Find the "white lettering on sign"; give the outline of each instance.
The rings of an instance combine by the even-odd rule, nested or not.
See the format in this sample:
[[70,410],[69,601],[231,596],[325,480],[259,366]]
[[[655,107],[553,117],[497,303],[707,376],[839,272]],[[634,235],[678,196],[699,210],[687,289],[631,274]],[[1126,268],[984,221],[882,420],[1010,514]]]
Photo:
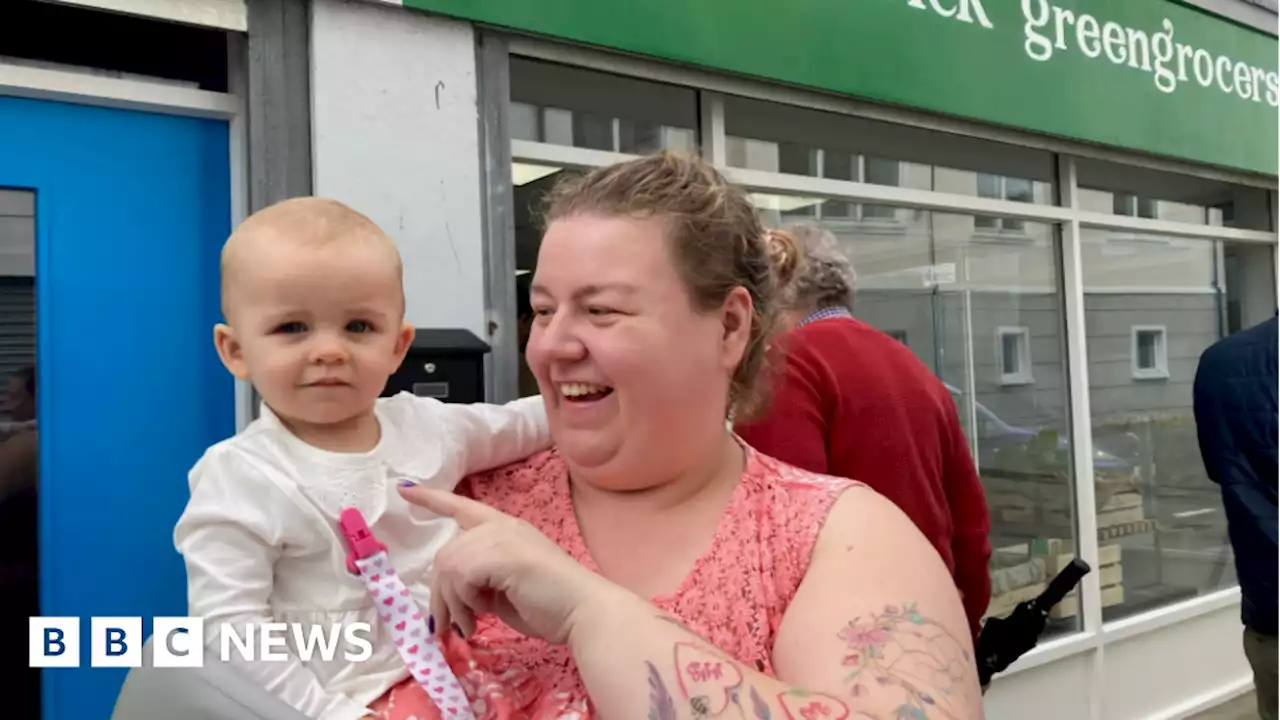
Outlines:
[[[1151,74],[1155,87],[1164,94],[1173,93],[1183,84],[1193,81],[1205,88],[1212,88],[1251,102],[1265,102],[1274,107],[1280,107],[1280,76],[1277,72],[1176,41],[1173,23],[1166,18],[1155,32],[1140,28],[1133,28],[1052,4],[1049,0],[1019,0],[1024,18],[1024,51],[1033,60],[1046,63],[1058,52],[1070,51],[1073,47],[1089,59],[1104,58],[1112,64]],[[941,17],[989,29],[995,28],[980,0],[906,0],[907,7],[932,12]]]
[[923,10],[931,9],[940,16],[947,18],[953,18],[959,21],[972,24],[976,20],[983,28],[991,29],[995,26],[990,22],[982,5],[982,0],[956,0],[952,6],[945,6],[941,0],[927,0],[928,6],[925,0],[909,0],[908,5],[913,8]]
[[1077,14],[1070,9],[1054,6],[1047,0],[1020,0],[1024,18],[1025,52],[1034,60],[1043,62],[1051,59],[1056,51],[1067,51],[1073,43],[1085,57],[1094,58],[1104,56],[1112,63],[1152,74],[1154,84],[1161,92],[1171,93],[1192,77],[1204,88],[1214,87],[1223,92],[1254,102],[1265,101],[1272,106],[1280,107],[1280,76],[1277,72],[1253,66],[1224,55],[1216,56],[1202,48],[1195,48],[1175,40],[1175,30],[1171,20],[1163,19],[1160,31],[1152,33],[1142,29],[1125,27],[1112,21],[1101,22],[1089,14]]

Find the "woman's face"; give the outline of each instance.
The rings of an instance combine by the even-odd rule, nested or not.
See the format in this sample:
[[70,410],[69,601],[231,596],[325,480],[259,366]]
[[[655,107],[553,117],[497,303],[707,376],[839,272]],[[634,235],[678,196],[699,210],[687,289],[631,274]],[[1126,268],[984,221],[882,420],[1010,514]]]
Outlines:
[[556,220],[546,229],[530,294],[535,318],[525,354],[545,400],[552,435],[566,461],[591,484],[618,490],[647,488],[666,479],[723,435],[729,382],[747,344],[752,311],[750,297],[744,288],[736,288],[721,307],[707,312],[696,311],[675,267],[661,220],[578,215]]

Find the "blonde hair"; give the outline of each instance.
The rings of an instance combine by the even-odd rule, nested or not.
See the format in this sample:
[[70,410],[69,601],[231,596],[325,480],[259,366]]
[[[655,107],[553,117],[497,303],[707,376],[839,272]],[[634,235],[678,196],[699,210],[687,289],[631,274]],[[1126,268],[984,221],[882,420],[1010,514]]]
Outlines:
[[242,222],[228,238],[221,251],[220,264],[223,315],[226,316],[229,281],[239,263],[264,243],[300,243],[316,249],[336,243],[356,243],[365,244],[387,254],[389,262],[393,263],[398,286],[403,293],[403,265],[395,242],[371,219],[339,201],[317,197],[296,197],[279,202],[256,212]]
[[765,391],[759,380],[766,363],[766,343],[777,323],[775,300],[778,283],[764,241],[764,231],[755,209],[745,192],[729,183],[716,169],[695,156],[665,152],[598,169],[583,176],[562,178],[545,201],[544,224],[582,213],[664,220],[677,271],[696,309],[707,312],[720,307],[737,286],[746,289],[754,305],[748,343],[731,379],[728,411],[736,420],[747,416],[763,407]]

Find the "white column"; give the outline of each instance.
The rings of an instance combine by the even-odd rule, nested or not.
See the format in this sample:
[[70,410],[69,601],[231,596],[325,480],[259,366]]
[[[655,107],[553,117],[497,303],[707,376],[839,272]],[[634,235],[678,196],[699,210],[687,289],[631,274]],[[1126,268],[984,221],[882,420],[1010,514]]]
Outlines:
[[[1102,630],[1102,620],[1098,557],[1096,498],[1094,479],[1091,415],[1086,340],[1087,332],[1084,293],[1080,224],[1076,219],[1061,223],[1061,262],[1067,333],[1067,357],[1070,398],[1071,447],[1076,507],[1077,555],[1094,569],[1082,579],[1078,588],[1083,633],[1096,636]],[[1091,720],[1101,720],[1105,712],[1101,701],[1105,687],[1104,650],[1100,643],[1092,653],[1090,660],[1089,704]],[[1078,197],[1074,157],[1060,156],[1058,181],[1062,206],[1070,210],[1078,210]]]
[[407,321],[418,327],[461,327],[486,340],[481,175],[477,99],[475,38],[472,25],[391,6],[340,0],[317,0],[313,3],[311,64],[314,194],[343,201],[374,220],[397,241],[404,262]]

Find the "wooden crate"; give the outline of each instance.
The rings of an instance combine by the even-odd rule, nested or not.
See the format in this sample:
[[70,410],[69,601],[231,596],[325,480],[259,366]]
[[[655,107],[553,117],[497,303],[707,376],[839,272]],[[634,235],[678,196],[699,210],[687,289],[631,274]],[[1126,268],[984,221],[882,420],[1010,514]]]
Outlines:
[[[1098,575],[1101,588],[1101,607],[1109,607],[1124,603],[1123,576],[1121,546],[1116,544],[1099,545],[1098,560],[1098,567],[1092,571]],[[1078,589],[1068,594],[1063,600],[1050,611],[1050,617],[1057,618],[1075,617],[1079,612],[1079,594]],[[1074,556],[1070,554],[1055,554],[1046,559],[1050,575],[1055,574],[1068,565]]]

